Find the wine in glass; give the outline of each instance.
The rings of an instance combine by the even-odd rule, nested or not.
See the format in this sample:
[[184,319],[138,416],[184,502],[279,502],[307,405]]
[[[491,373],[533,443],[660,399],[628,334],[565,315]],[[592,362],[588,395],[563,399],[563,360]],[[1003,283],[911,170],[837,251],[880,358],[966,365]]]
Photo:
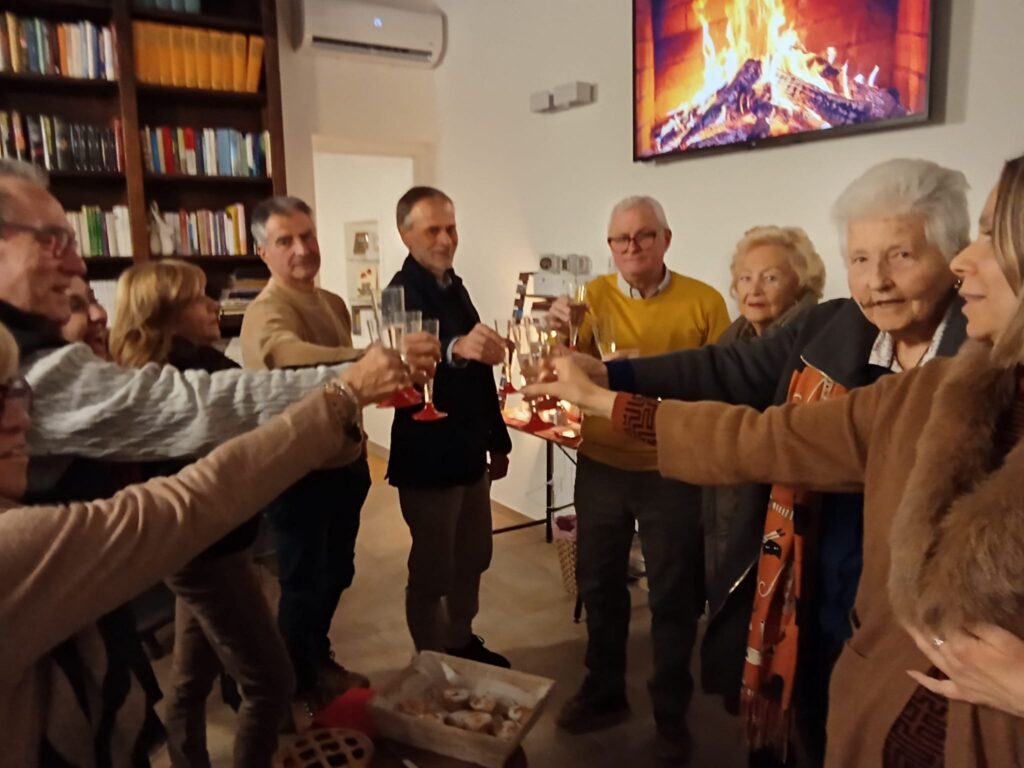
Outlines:
[[588,306],[586,302],[587,286],[586,282],[575,278],[569,284],[569,308],[570,312],[569,329],[569,343],[570,349],[576,350],[580,330],[585,318]]
[[[422,313],[418,311],[397,313],[393,311],[379,330],[384,347],[398,351],[402,358],[403,362],[407,362],[405,350],[405,337],[412,332],[419,332],[422,322]],[[416,390],[411,386],[397,392],[386,400],[378,405],[378,408],[404,408],[422,403],[422,398]]]
[[[424,407],[411,418],[417,421],[435,421],[447,418],[448,414],[437,409],[433,401],[433,380],[429,380],[424,385]],[[439,320],[432,318],[426,318],[422,320],[422,330],[439,338]]]
[[498,390],[499,395],[503,397],[517,392],[512,382],[512,366],[516,347],[512,338],[514,325],[521,324],[522,320],[517,318],[510,320],[494,319],[494,330],[502,337],[505,343],[501,380]]

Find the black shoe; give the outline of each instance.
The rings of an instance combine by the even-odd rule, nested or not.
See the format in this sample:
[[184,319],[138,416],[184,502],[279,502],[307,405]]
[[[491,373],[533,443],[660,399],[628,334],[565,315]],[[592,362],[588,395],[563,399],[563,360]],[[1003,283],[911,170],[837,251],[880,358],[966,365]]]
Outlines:
[[370,688],[370,681],[366,676],[360,673],[349,670],[336,662],[332,651],[327,659],[321,662],[317,671],[317,680],[316,687],[335,697],[339,696],[353,688]]
[[590,695],[585,686],[565,704],[559,714],[556,721],[559,728],[573,734],[582,734],[606,729],[628,720],[632,713],[624,695],[611,697]]
[[665,764],[675,766],[690,766],[693,748],[692,739],[686,727],[678,728],[668,728],[658,727],[657,734],[657,756]]
[[503,668],[511,668],[511,663],[507,658],[486,648],[483,639],[474,634],[471,641],[464,647],[457,649],[446,649],[446,653],[449,655]]

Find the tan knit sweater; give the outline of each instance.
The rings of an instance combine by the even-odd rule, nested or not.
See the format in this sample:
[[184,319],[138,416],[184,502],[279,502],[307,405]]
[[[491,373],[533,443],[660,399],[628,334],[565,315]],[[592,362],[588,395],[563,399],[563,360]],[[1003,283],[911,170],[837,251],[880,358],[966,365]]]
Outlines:
[[241,338],[243,362],[246,368],[273,369],[340,363],[356,359],[361,352],[352,348],[351,319],[345,301],[335,294],[319,288],[305,291],[290,287],[272,278],[248,308],[243,319]]
[[[343,427],[350,406],[320,390],[312,394],[260,428],[229,441],[177,475],[133,486],[106,500],[62,506],[19,507],[0,502],[0,541],[0,754],[0,765],[27,768],[37,765],[40,733],[53,704],[51,652],[56,646],[189,561],[211,543],[249,518],[302,476],[345,453],[350,462],[357,454]],[[90,745],[70,745],[77,749],[91,751]]]

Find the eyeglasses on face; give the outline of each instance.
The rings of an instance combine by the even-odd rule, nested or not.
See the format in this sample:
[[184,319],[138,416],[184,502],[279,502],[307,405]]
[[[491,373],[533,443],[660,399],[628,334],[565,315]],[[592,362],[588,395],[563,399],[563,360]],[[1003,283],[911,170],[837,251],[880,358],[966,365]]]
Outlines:
[[20,405],[26,414],[31,410],[32,390],[28,382],[22,376],[15,376],[4,383],[0,384],[0,420],[5,415],[7,407],[13,405]]
[[71,230],[58,226],[36,227],[19,223],[7,221],[0,219],[0,235],[6,230],[30,233],[41,247],[58,255],[63,254],[76,240],[76,236]]
[[607,238],[608,244],[613,251],[617,253],[625,253],[629,250],[631,243],[635,243],[639,249],[645,249],[651,246],[656,240],[658,233],[656,230],[644,230],[633,236],[623,235],[612,236]]

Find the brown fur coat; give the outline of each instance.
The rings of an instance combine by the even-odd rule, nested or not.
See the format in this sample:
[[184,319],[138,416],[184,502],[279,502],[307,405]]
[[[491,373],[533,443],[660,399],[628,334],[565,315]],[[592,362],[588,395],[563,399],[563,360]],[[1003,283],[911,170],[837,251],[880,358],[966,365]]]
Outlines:
[[1015,394],[1015,374],[992,365],[988,347],[969,343],[954,362],[952,371],[935,392],[928,419],[918,439],[916,460],[906,479],[906,490],[894,520],[890,538],[892,563],[889,578],[889,592],[893,610],[901,621],[925,628],[937,635],[976,623],[993,623],[1024,637],[1024,442],[1015,446],[1003,461],[995,449],[995,433]]

